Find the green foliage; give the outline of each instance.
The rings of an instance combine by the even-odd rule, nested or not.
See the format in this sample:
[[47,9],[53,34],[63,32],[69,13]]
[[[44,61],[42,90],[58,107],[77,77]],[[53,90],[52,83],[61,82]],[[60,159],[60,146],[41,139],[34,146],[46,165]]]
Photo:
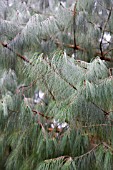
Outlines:
[[[112,73],[113,49],[112,51],[113,35],[112,29],[113,25],[113,10],[111,7],[113,4],[112,0],[97,1],[93,0],[66,1],[66,5],[58,1],[42,0],[32,0],[22,1],[4,0],[0,2],[0,83],[0,169],[7,170],[88,170],[112,170],[113,164],[113,129],[112,125],[113,119],[113,78]],[[110,36],[109,40],[106,39],[106,35]],[[34,97],[37,93],[37,99]]]

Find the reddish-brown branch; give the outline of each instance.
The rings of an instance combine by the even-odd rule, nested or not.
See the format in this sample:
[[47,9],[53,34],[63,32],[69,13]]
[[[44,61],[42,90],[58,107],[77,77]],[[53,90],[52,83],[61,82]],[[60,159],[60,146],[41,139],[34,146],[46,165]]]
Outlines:
[[113,122],[113,118],[112,120],[109,116],[110,112],[113,112],[111,111],[106,111],[101,108],[96,104],[94,102],[90,102],[93,104],[103,112],[106,119],[112,122]]
[[[113,58],[104,57],[109,53],[109,52],[113,50],[113,48],[109,49],[111,50],[106,51],[105,50],[101,56],[101,52],[97,52],[96,51],[95,56],[99,56],[101,60],[110,61],[108,62],[113,62]],[[57,45],[62,46],[69,48],[70,48],[74,49],[74,45],[72,44],[66,44],[56,41],[58,42],[55,42]],[[78,45],[76,45],[76,50],[86,52],[87,54],[87,50],[83,48]]]
[[113,62],[113,58],[104,57],[112,50],[107,51],[103,52],[103,57],[100,52],[96,52],[95,55],[95,56],[99,56],[101,60],[104,60],[109,62]]
[[104,57],[100,57],[101,60],[110,61],[108,62],[113,62],[113,58]]
[[35,85],[37,81],[37,79],[35,80],[28,85],[24,85],[20,86],[17,90],[17,93],[19,93],[22,88],[22,92],[23,91],[29,90],[27,89],[33,87],[34,83]]
[[[29,59],[22,55],[16,52],[6,44],[5,44],[2,42],[0,42],[2,46],[8,49],[14,53],[20,58],[26,62],[30,64],[32,64]],[[95,55],[96,57],[98,55],[99,56],[101,60],[110,61],[108,62],[113,62],[113,58],[109,58],[104,56],[106,55],[111,51],[113,50],[113,48],[105,52],[103,52],[103,57],[100,52],[96,52]],[[58,42],[54,42],[58,45],[63,45],[65,47],[74,49],[75,47],[73,44],[67,44],[61,43],[57,41]],[[83,48],[78,45],[76,45],[76,49],[76,50],[80,51],[87,52],[87,50]]]
[[85,52],[86,50],[78,45],[76,45],[76,48],[75,45],[71,44],[65,44],[60,42],[56,40],[55,44],[60,46],[64,46],[65,47],[74,49],[75,48],[76,50],[83,51]]
[[101,108],[96,104],[93,102],[91,102],[91,103],[101,110],[102,112],[103,110],[104,115],[107,116],[109,115],[109,112],[106,111]]
[[5,44],[2,42],[0,42],[2,46],[6,48],[17,55],[17,56],[26,62],[30,64],[32,64],[29,59],[22,55],[16,52],[11,48],[7,45],[9,44]]
[[103,145],[113,153],[113,148],[106,143],[107,142],[102,142]]
[[106,55],[113,50],[113,48],[109,49],[108,51],[104,52],[104,57]]
[[53,119],[53,117],[51,117],[47,116],[42,113],[35,110],[32,110],[32,111],[36,116],[36,114],[40,115],[45,118],[48,119]]

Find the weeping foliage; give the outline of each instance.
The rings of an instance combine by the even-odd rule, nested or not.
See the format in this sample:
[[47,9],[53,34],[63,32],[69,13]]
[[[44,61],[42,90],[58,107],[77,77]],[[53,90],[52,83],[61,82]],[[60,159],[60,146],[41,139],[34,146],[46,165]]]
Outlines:
[[[83,0],[75,1],[75,0],[63,2],[46,0],[41,1],[31,0],[24,1],[10,0],[6,2],[3,0],[0,5],[0,96],[0,169],[7,170],[86,170],[112,170],[113,164],[113,98],[112,53],[112,43],[113,12],[112,10],[113,0],[93,1]],[[110,38],[107,40],[106,35]]]

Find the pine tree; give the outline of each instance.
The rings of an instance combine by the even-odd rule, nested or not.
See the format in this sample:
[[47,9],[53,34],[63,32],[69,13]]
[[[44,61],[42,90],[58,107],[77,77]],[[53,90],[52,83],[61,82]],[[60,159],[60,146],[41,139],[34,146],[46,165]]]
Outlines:
[[112,74],[113,58],[113,0],[73,0],[69,1],[47,0],[23,0],[19,1],[15,0],[0,1],[0,92],[0,169],[13,170],[91,170],[112,170],[113,164],[113,90],[113,78]]

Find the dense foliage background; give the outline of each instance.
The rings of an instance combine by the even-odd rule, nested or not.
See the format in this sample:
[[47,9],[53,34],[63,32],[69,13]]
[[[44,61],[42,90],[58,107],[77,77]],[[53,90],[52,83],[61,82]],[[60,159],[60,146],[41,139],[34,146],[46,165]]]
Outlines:
[[113,77],[112,73],[113,61],[113,0],[52,0],[1,0],[0,3],[0,169],[5,170],[80,170],[112,170],[113,164]]

